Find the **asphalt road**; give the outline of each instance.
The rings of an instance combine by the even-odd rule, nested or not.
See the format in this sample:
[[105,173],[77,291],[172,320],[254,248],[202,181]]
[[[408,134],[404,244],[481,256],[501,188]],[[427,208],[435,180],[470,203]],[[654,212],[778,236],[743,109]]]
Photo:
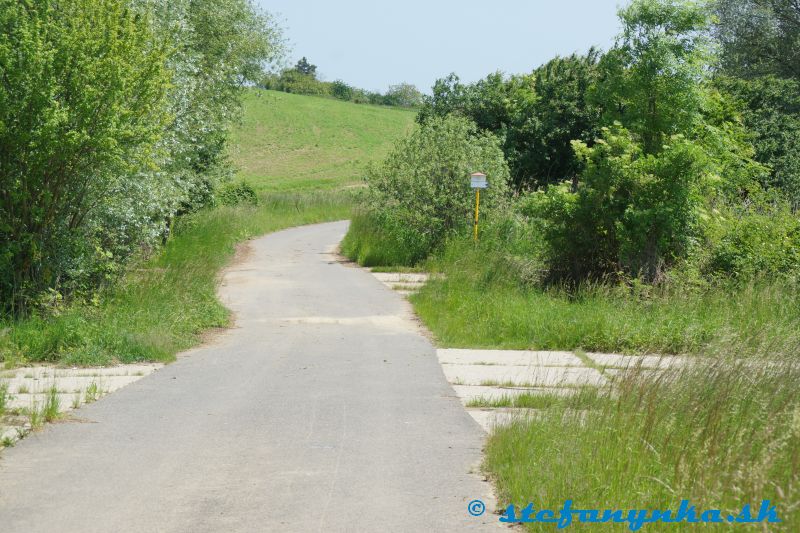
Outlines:
[[284,230],[251,242],[250,252],[226,273],[219,294],[236,315],[236,327],[207,345],[187,353],[175,363],[75,413],[78,420],[51,425],[0,454],[0,532],[57,532],[352,531],[357,532],[498,530],[497,517],[488,512],[480,519],[467,514],[467,502],[478,498],[490,503],[489,485],[471,472],[480,461],[483,432],[462,408],[443,375],[431,344],[417,329],[405,301],[366,272],[338,262],[328,253],[346,231],[346,221]]

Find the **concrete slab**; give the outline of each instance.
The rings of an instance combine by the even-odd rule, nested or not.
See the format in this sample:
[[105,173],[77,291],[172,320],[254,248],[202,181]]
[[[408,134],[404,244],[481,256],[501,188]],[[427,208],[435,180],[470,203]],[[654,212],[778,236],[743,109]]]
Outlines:
[[603,376],[594,368],[576,367],[511,366],[481,365],[442,364],[442,368],[447,379],[451,384],[462,385],[488,385],[549,386],[574,386],[591,385],[598,386],[605,383]]
[[[15,394],[9,399],[8,404],[9,408],[14,409],[29,409],[33,408],[41,410],[46,403],[48,398],[48,394]],[[83,398],[83,395],[58,393],[57,395],[59,402],[59,412],[65,412],[73,409],[76,398]],[[82,403],[80,399],[77,400],[79,405]]]
[[78,368],[60,368],[42,365],[7,370],[0,374],[0,385],[7,386],[9,396],[7,401],[10,410],[23,411],[22,415],[0,418],[0,442],[5,438],[14,441],[27,433],[31,429],[24,411],[34,409],[41,410],[47,401],[48,393],[52,388],[56,389],[59,402],[59,412],[67,412],[87,402],[87,389],[94,389],[88,400],[93,401],[110,392],[115,391],[152,373],[163,366],[163,364],[133,364],[108,367]]
[[690,358],[678,356],[648,355],[644,356],[634,356],[614,354],[598,353],[588,353],[587,356],[599,366],[618,368],[627,368],[639,366],[642,368],[659,368],[663,369],[680,367],[686,365],[690,360]]
[[0,380],[8,383],[9,392],[13,394],[22,393],[45,393],[55,386],[57,392],[72,393],[78,390],[84,390],[93,384],[105,392],[112,392],[138,380],[141,376],[79,376],[75,377],[69,377],[34,379],[26,378],[16,378],[12,380]]
[[430,277],[430,275],[426,273],[401,273],[379,272],[372,272],[372,275],[376,277],[380,281],[387,283],[412,283],[423,284],[427,282]]
[[492,409],[487,409],[471,408],[466,410],[478,424],[483,428],[485,432],[490,433],[501,426],[507,426],[517,420],[526,420],[541,415],[541,411],[533,409],[514,409],[510,408]]
[[528,394],[554,394],[564,396],[574,394],[575,389],[570,388],[548,387],[499,387],[468,385],[453,385],[452,387],[458,396],[465,405],[471,401],[482,400],[491,401],[500,400],[506,398],[512,398]]
[[437,349],[437,355],[441,363],[469,365],[503,365],[526,366],[554,366],[558,367],[583,366],[582,360],[570,352],[558,351],[497,350],[465,349]]

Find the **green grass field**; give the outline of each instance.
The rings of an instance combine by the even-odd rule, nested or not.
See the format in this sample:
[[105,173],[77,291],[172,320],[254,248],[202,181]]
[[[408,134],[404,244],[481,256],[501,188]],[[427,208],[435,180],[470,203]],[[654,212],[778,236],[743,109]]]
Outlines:
[[349,218],[354,200],[348,185],[357,182],[364,164],[382,157],[394,139],[413,125],[413,112],[384,107],[358,105],[329,99],[262,91],[247,92],[243,124],[233,134],[234,162],[241,167],[240,176],[257,188],[260,205],[206,209],[178,220],[170,241],[158,254],[144,261],[134,262],[117,285],[104,291],[93,303],[73,302],[57,309],[51,314],[39,314],[23,320],[0,322],[0,362],[12,366],[33,362],[49,362],[68,365],[98,365],[139,361],[171,361],[176,353],[198,343],[207,328],[228,326],[228,313],[215,296],[218,273],[231,258],[238,242],[286,227]]
[[341,187],[359,183],[364,165],[368,162],[382,159],[395,140],[411,128],[414,121],[415,111],[405,109],[357,104],[326,98],[252,89],[248,92],[244,102],[245,112],[241,126],[233,133],[231,155],[243,178],[261,192],[281,190],[299,191]]

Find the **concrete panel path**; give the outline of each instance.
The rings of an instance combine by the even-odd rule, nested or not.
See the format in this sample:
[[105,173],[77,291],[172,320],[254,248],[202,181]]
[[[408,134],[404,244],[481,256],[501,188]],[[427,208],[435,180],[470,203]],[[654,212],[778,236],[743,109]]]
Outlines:
[[406,302],[366,271],[337,263],[328,253],[346,232],[345,221],[281,231],[251,242],[250,254],[227,272],[219,294],[236,315],[237,328],[165,368],[93,404],[76,411],[77,420],[52,425],[4,451],[0,459],[0,529],[4,532],[60,532],[351,531],[493,531],[500,528],[490,510],[480,519],[468,515],[467,502],[480,497],[490,505],[490,487],[471,471],[480,460],[484,434],[464,409],[444,377],[433,347],[417,329]]

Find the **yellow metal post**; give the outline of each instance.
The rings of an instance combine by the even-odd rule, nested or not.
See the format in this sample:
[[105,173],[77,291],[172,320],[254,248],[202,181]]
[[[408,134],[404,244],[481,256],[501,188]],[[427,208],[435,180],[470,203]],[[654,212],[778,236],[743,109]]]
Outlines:
[[476,187],[476,202],[475,206],[474,229],[474,241],[477,242],[478,240],[478,227],[479,215],[480,193],[480,189]]

